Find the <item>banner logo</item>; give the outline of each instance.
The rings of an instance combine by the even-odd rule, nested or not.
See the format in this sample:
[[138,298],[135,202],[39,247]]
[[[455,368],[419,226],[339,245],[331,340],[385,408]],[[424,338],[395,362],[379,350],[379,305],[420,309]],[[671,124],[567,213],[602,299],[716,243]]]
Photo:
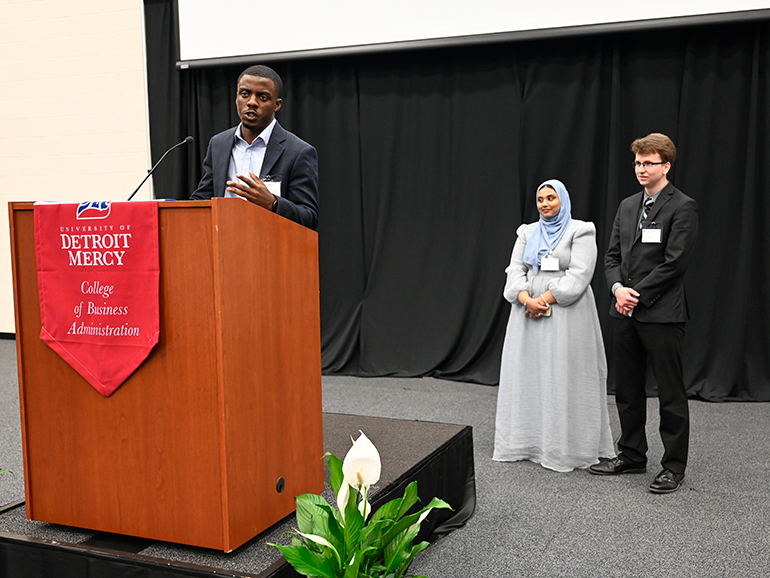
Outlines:
[[111,201],[90,201],[80,203],[77,208],[76,217],[79,220],[105,219],[110,215],[111,209]]

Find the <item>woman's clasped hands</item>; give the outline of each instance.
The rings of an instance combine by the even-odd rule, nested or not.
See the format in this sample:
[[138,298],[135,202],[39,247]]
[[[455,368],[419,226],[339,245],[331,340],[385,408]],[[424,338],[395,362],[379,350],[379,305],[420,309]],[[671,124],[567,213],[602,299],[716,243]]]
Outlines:
[[525,315],[531,319],[547,316],[550,308],[550,305],[546,302],[544,297],[541,296],[537,298],[528,297],[523,304],[525,308]]

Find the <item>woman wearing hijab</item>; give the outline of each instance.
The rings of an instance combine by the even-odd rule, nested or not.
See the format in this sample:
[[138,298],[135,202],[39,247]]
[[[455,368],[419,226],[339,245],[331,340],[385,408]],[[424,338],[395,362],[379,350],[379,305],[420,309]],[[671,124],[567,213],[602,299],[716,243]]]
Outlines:
[[609,422],[606,397],[606,361],[594,297],[590,286],[597,255],[594,223],[572,219],[569,194],[561,182],[555,179],[544,182],[537,190],[537,209],[541,216],[538,222],[520,225],[507,274],[504,296],[512,305],[503,349],[497,409],[494,459],[500,461],[530,460],[550,469],[563,472],[586,468],[604,458],[615,457]]

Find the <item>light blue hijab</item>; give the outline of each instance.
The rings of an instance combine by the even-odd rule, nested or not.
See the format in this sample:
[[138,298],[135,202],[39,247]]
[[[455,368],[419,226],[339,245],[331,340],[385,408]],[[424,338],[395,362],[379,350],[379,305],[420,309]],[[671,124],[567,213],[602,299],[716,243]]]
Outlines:
[[561,204],[558,213],[552,217],[546,218],[541,215],[537,226],[527,241],[523,261],[533,266],[535,274],[538,273],[542,257],[554,249],[561,239],[571,222],[571,204],[568,191],[561,181],[554,179],[550,179],[541,184],[537,190],[537,194],[545,186],[549,186],[555,190],[558,195]]

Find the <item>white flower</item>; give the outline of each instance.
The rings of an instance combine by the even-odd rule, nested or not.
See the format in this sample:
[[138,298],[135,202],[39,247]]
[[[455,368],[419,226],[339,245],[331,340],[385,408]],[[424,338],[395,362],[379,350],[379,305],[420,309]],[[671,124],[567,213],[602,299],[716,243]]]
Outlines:
[[346,507],[351,495],[350,492],[350,487],[348,483],[343,479],[340,489],[339,493],[337,496],[337,502],[338,508],[344,519],[344,514]]
[[314,542],[327,547],[334,549],[332,545],[324,538],[320,536],[311,534],[307,534],[299,531],[297,531],[298,534]]
[[365,521],[371,513],[371,504],[364,498],[358,505],[360,511]]
[[428,515],[432,509],[432,507],[421,514],[416,522],[411,526],[410,525],[410,530],[417,526],[418,528],[424,520]]
[[341,565],[341,562],[339,554],[332,544],[327,540],[321,536],[310,534],[303,533],[297,530],[296,532],[300,535],[307,539],[326,547],[330,548]]
[[379,453],[376,448],[362,431],[360,437],[355,441],[345,457],[343,461],[342,471],[344,476],[344,482],[359,491],[372,485],[379,481],[381,470],[381,463]]

